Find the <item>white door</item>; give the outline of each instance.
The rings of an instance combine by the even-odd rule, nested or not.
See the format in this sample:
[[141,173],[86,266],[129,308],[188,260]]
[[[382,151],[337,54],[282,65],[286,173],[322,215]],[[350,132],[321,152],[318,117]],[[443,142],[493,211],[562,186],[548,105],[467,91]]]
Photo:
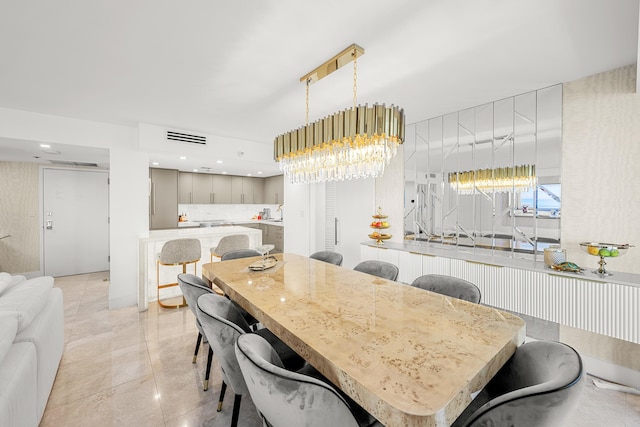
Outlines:
[[55,277],[109,270],[109,236],[108,171],[97,171],[54,169],[43,169],[43,252],[44,274]]
[[[375,179],[369,178],[367,179],[359,179],[330,183],[326,185],[335,185],[335,202],[334,206],[335,212],[334,226],[335,250],[343,255],[343,268],[353,268],[360,260],[360,243],[370,240],[368,236],[372,231],[369,226],[372,221],[371,216],[375,214]],[[330,190],[326,193],[329,197]]]

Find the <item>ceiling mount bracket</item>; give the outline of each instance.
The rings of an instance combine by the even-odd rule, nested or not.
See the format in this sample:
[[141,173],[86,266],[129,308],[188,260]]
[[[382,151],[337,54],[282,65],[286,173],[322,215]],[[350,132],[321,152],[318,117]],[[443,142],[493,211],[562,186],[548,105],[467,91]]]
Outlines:
[[356,58],[364,54],[364,49],[356,44],[353,44],[348,47],[324,63],[300,78],[300,82],[307,82],[307,84],[312,84],[318,81],[352,61]]

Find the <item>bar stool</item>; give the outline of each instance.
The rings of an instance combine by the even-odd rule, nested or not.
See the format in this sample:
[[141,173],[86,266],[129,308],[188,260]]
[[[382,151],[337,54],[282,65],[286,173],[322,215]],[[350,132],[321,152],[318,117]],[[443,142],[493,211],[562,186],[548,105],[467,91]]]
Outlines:
[[178,286],[178,282],[165,284],[160,284],[160,275],[159,270],[161,265],[171,266],[182,265],[182,274],[186,273],[186,265],[194,263],[194,274],[196,274],[197,263],[201,257],[201,245],[199,239],[189,238],[169,240],[163,246],[156,258],[157,294],[157,300],[159,305],[164,308],[177,308],[187,306],[186,300],[183,295],[181,304],[169,305],[163,303],[160,298],[160,289],[176,286]]
[[249,236],[245,234],[239,235],[231,235],[222,237],[216,247],[210,249],[210,254],[211,262],[213,262],[213,257],[221,258],[225,253],[234,250],[245,249],[249,249]]

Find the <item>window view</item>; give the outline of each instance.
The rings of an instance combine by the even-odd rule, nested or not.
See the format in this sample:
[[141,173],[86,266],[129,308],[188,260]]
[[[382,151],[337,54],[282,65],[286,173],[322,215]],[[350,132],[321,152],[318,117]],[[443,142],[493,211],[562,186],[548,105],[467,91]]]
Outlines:
[[520,193],[520,198],[519,209],[526,213],[527,208],[532,209],[535,207],[534,193],[537,193],[537,210],[540,212],[544,212],[559,213],[561,208],[561,184],[558,183],[554,184],[541,184],[534,190]]

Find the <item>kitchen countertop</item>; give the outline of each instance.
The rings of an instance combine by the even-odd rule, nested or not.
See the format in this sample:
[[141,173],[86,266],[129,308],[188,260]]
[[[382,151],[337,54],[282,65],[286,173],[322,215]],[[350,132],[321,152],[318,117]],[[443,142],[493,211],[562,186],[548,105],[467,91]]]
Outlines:
[[[230,220],[225,222],[224,224],[216,225],[212,227],[201,227],[204,228],[212,228],[222,226],[236,225],[238,226],[252,224],[264,224],[273,225],[277,226],[284,227],[284,222],[279,220],[254,220],[251,219],[247,220]],[[195,221],[179,222],[177,228],[200,228],[200,222],[208,222],[211,220],[201,220],[203,221],[193,220]]]

